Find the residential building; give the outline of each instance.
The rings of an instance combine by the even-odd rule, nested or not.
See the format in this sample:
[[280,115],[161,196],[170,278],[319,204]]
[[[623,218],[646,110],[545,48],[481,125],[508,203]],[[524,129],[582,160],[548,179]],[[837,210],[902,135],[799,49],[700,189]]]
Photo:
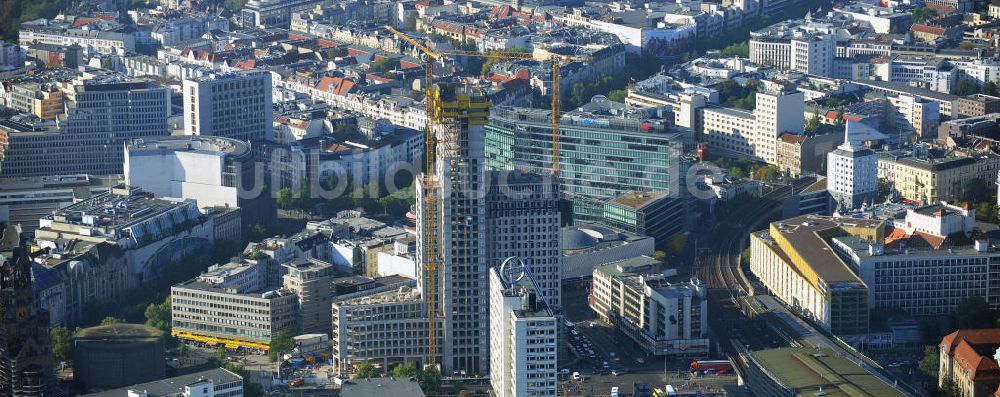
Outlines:
[[491,267],[489,272],[490,284],[489,310],[490,314],[490,376],[493,394],[499,397],[532,396],[557,396],[557,358],[558,322],[543,293],[536,285],[533,274],[519,258],[511,258],[500,266]]
[[121,183],[120,176],[96,176],[81,174],[46,177],[22,177],[0,178],[0,223],[19,225],[25,235],[34,235],[34,231],[38,228],[40,219],[51,213],[75,202],[85,200],[107,191],[113,186]]
[[703,123],[701,135],[708,143],[711,151],[725,156],[742,157],[763,161],[772,164],[777,164],[779,136],[788,133],[802,134],[805,122],[803,93],[778,83],[761,82],[765,86],[756,93],[756,106],[752,112],[738,109],[722,107],[705,107],[701,109]]
[[901,310],[916,316],[940,316],[953,312],[964,298],[981,297],[994,307],[1000,307],[1000,295],[996,291],[1000,283],[1000,276],[995,275],[1000,254],[984,235],[975,230],[975,211],[967,207],[954,206],[941,202],[909,209],[893,215],[888,221],[884,240],[875,240],[849,235],[834,236],[828,243],[864,282],[869,292],[869,303],[872,308]]
[[708,354],[710,347],[708,332],[708,304],[706,287],[696,277],[686,281],[670,281],[669,277],[660,271],[661,262],[644,256],[598,266],[594,271],[590,299],[590,306],[601,320],[611,324],[641,346],[650,355],[673,355]]
[[273,140],[273,110],[271,73],[266,71],[254,70],[226,73],[213,72],[201,77],[184,79],[182,92],[184,104],[184,135],[220,136],[245,141]]
[[82,49],[78,46],[65,46],[39,43],[28,46],[26,52],[23,56],[32,59],[37,59],[44,67],[51,68],[55,68],[62,67],[76,69],[83,63],[82,58]]
[[77,27],[67,21],[52,19],[38,19],[21,23],[19,31],[19,45],[26,47],[36,44],[47,44],[61,46],[68,46],[77,45],[89,56],[101,54],[106,55],[124,55],[128,53],[134,53],[136,49],[136,40],[132,32],[127,32],[119,23],[107,30],[96,29],[92,27]]
[[8,142],[0,169],[0,176],[16,177],[79,174],[105,175],[122,173],[123,155],[122,144],[129,139],[168,135],[167,122],[170,106],[169,89],[143,81],[124,81],[117,77],[88,80],[73,86],[65,121],[58,124],[46,124],[43,128],[11,120],[0,123],[0,129],[7,132]]
[[335,276],[335,267],[329,263],[316,259],[297,259],[281,265],[286,268],[282,286],[296,295],[298,302],[297,310],[299,329],[298,333],[304,333],[327,334],[331,328],[331,303],[333,296],[333,280]]
[[164,379],[101,392],[92,394],[86,394],[87,397],[242,397],[244,389],[244,379],[239,375],[222,368],[212,369]]
[[837,39],[835,33],[837,28],[820,22],[816,22],[791,20],[778,23],[761,30],[752,32],[749,42],[749,56],[752,63],[764,65],[771,65],[783,69],[792,70],[813,75],[829,77],[834,77],[834,58],[836,54]]
[[26,56],[25,51],[22,47],[17,44],[13,43],[0,42],[0,70],[8,70],[23,67]]
[[961,329],[953,332],[943,337],[938,347],[939,353],[938,387],[945,389],[949,381],[956,390],[956,395],[966,397],[986,397],[995,395],[1000,382],[1000,375],[998,359],[995,353],[1000,346],[1000,329],[994,328],[986,329]]
[[904,123],[895,123],[896,125],[905,124],[912,127],[916,135],[916,139],[922,139],[931,138],[936,136],[940,117],[940,104],[936,102],[917,96],[903,95],[888,98],[890,104],[894,106],[896,110],[907,121]]
[[11,107],[22,112],[32,114],[36,117],[43,119],[53,119],[64,112],[65,107],[64,102],[64,94],[54,84],[44,85],[36,83],[23,83],[13,85],[11,95]]
[[294,12],[312,8],[323,3],[321,0],[295,0],[291,1],[271,0],[253,0],[245,4],[240,14],[240,23],[242,27],[246,29],[257,28],[290,28],[291,14]]
[[957,108],[957,114],[955,118],[963,118],[978,117],[993,113],[1000,113],[1000,97],[998,97],[982,94],[975,94],[965,97],[959,98],[956,104]]
[[213,136],[172,136],[157,138],[137,139],[127,142],[125,146],[124,178],[126,184],[140,186],[146,191],[161,197],[172,197],[196,200],[201,207],[217,207],[240,208],[241,224],[250,227],[257,224],[270,225],[276,220],[276,206],[272,191],[266,191],[262,185],[266,183],[262,170],[258,170],[250,144],[243,140]]
[[769,229],[750,234],[750,270],[768,290],[801,316],[812,320],[836,334],[859,334],[869,332],[869,288],[836,253],[829,249],[828,236],[848,234],[877,241],[885,237],[885,222],[881,220],[824,217],[815,215],[805,215],[772,223]]
[[835,395],[859,393],[889,397],[902,397],[908,395],[861,366],[851,359],[826,348],[804,348],[787,347],[749,352],[748,356],[747,385],[761,395],[772,396],[789,396],[808,392]]
[[0,322],[0,334],[5,336],[0,343],[0,394],[7,396],[46,396],[59,392],[56,378],[53,372],[54,366],[50,340],[48,315],[46,311],[37,309],[33,289],[32,270],[32,260],[29,255],[28,247],[22,246],[17,227],[6,227],[0,236],[0,274],[4,275],[0,280],[0,310],[7,313]]
[[963,197],[968,182],[977,177],[977,162],[975,158],[969,157],[947,157],[938,159],[916,153],[892,151],[894,152],[880,152],[878,156],[878,177],[891,183],[896,193],[901,197],[923,203],[958,200]]
[[[593,111],[581,110],[563,114],[560,129],[560,185],[563,199],[573,202],[572,215],[573,222],[602,222],[605,203],[629,191],[644,191],[660,193],[672,199],[681,198],[684,168],[682,160],[685,142],[689,141],[691,130],[671,127],[669,123],[638,114],[628,116],[621,108],[611,115],[603,108],[618,109],[606,99],[595,98]],[[489,169],[500,170],[523,169],[529,173],[548,174],[552,168],[551,111],[536,109],[498,107],[491,109],[489,122],[486,126],[486,162]],[[610,152],[607,148],[620,148]]]
[[874,204],[877,192],[877,156],[874,151],[864,146],[863,137],[859,136],[854,130],[871,128],[859,123],[848,121],[847,123],[844,143],[827,154],[827,187],[833,199],[841,208],[850,209],[861,207],[865,203]]

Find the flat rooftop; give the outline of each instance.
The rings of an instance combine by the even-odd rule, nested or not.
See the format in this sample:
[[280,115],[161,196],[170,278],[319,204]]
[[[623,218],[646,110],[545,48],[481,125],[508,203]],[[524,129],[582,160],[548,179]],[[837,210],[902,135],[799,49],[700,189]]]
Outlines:
[[104,325],[81,329],[74,334],[74,339],[84,339],[129,340],[133,341],[140,340],[154,340],[162,336],[163,332],[156,328],[140,324],[119,323],[119,324]]
[[[807,266],[827,284],[842,283],[855,283],[863,285],[859,277],[844,263],[820,234],[825,232],[844,227],[857,228],[876,228],[885,222],[881,220],[846,218],[839,218],[811,215],[806,215],[772,223],[772,230],[776,230],[788,243],[805,263],[793,263],[797,266]],[[775,244],[773,248],[778,251],[782,251],[781,247]],[[783,253],[789,257],[797,256]],[[779,236],[769,236],[774,239]]]
[[764,370],[791,390],[797,397],[815,397],[822,387],[823,396],[832,397],[903,397],[903,394],[848,359],[839,356],[830,349],[795,348],[778,348],[751,352],[751,356]]
[[[190,205],[194,200],[174,200],[158,199],[136,187],[121,185],[116,185],[106,192],[55,211],[44,218],[56,223],[78,224],[96,227],[117,228],[137,224],[173,209]],[[197,206],[192,206],[193,210],[197,213]]]
[[632,192],[627,192],[611,200],[612,203],[624,206],[634,210],[638,210],[647,205],[661,198],[666,197],[666,195],[662,193],[650,192],[642,192],[630,191]]
[[250,153],[249,144],[235,139],[215,136],[166,136],[168,137],[134,139],[126,145],[130,155],[153,154],[168,152],[187,152],[211,154],[220,154],[224,153],[233,156],[241,156]]
[[345,381],[342,386],[340,396],[345,397],[393,396],[399,396],[422,397],[425,395],[420,388],[418,383],[414,380],[389,378],[375,378],[373,379],[361,379]]
[[221,368],[208,370],[151,382],[134,385],[87,395],[89,397],[127,397],[129,390],[139,390],[144,391],[151,397],[179,395],[184,392],[185,386],[193,384],[202,380],[211,380],[216,385],[231,383],[242,380],[240,376]]

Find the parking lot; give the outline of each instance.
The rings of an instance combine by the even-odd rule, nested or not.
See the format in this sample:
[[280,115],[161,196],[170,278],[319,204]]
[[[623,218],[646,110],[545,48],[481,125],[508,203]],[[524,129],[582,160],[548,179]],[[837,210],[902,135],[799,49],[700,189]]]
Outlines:
[[[618,386],[621,393],[631,395],[634,383],[647,383],[656,389],[670,383],[680,394],[701,392],[707,394],[734,389],[738,379],[732,374],[694,377],[689,371],[691,361],[704,357],[671,357],[667,358],[648,355],[640,346],[625,335],[599,320],[587,304],[587,291],[584,284],[564,287],[562,299],[567,320],[572,324],[568,337],[574,351],[581,352],[578,357],[570,357],[560,360],[561,375],[560,388],[563,395],[608,395],[612,387]],[[580,373],[580,379],[574,379],[574,373]]]

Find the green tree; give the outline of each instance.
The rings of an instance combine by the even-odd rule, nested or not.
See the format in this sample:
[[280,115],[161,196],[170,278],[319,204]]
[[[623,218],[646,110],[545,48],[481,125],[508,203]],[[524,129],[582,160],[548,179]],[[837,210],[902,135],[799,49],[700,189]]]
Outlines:
[[394,70],[398,66],[398,62],[395,60],[387,57],[383,57],[371,63],[370,66],[369,71],[377,73],[383,73]]
[[916,9],[912,12],[912,16],[915,23],[922,23],[932,19],[937,16],[936,10],[929,8],[925,7],[921,7]]
[[152,327],[159,329],[165,333],[169,334],[171,330],[171,303],[169,295],[161,304],[156,304],[150,303],[145,310],[146,325]]
[[268,358],[273,362],[277,362],[281,354],[291,352],[295,347],[294,339],[290,331],[285,330],[280,332],[272,338],[268,352]]
[[744,178],[746,175],[745,171],[741,168],[737,167],[733,167],[729,168],[728,173],[731,176],[735,178]]
[[939,353],[936,346],[925,346],[924,355],[918,365],[919,370],[929,376],[936,379],[938,377],[939,363]]
[[886,179],[882,178],[877,178],[877,195],[876,200],[880,203],[885,202],[888,198],[891,192],[891,185]]
[[421,372],[418,381],[422,390],[425,394],[432,395],[437,394],[440,389],[441,377],[439,370],[432,368],[428,368]]
[[65,326],[57,326],[50,329],[50,335],[53,354],[55,359],[59,361],[67,361],[71,360],[72,333]]
[[125,321],[119,318],[118,318],[111,316],[106,316],[100,323],[101,326],[117,324],[121,323],[125,323]]
[[981,297],[970,297],[962,300],[952,314],[952,321],[954,329],[967,329],[986,328],[994,326],[996,321],[996,313],[990,307],[986,300]]
[[[481,75],[485,75],[489,74],[493,66],[497,63],[502,62],[506,60],[498,51],[490,51],[485,59],[482,64],[480,69]],[[508,52],[527,53],[527,50],[522,48],[513,48],[504,51]]]
[[276,199],[278,206],[284,209],[290,209],[295,207],[296,201],[291,189],[286,187],[279,190],[277,199]]
[[219,346],[216,351],[215,358],[219,363],[224,363],[226,360],[227,351],[225,347]]
[[414,378],[418,376],[418,372],[415,363],[411,362],[407,362],[396,365],[391,372],[391,376],[395,378],[404,379]]
[[963,200],[971,203],[990,202],[994,201],[992,198],[994,190],[989,188],[987,182],[979,178],[972,178],[966,185],[963,197]]
[[807,136],[811,136],[816,134],[821,126],[820,118],[818,110],[814,110],[812,115],[806,122],[804,129],[804,134]]
[[225,0],[223,4],[224,8],[229,11],[235,13],[239,12],[246,4],[247,0]]
[[358,367],[357,372],[353,375],[353,379],[365,379],[376,378],[381,376],[379,369],[369,362],[365,362]]
[[624,103],[627,97],[627,90],[623,89],[619,89],[617,90],[613,90],[609,92],[608,96],[607,96],[609,100],[621,103]]
[[988,95],[995,96],[1000,95],[1000,85],[993,81],[988,81],[984,86],[983,93]]
[[731,44],[723,48],[720,52],[721,55],[726,56],[733,56],[745,58],[749,58],[749,45],[748,41],[744,41],[737,43]]
[[966,96],[980,93],[980,87],[974,82],[970,79],[960,77],[957,82],[954,91],[955,95],[962,96]]

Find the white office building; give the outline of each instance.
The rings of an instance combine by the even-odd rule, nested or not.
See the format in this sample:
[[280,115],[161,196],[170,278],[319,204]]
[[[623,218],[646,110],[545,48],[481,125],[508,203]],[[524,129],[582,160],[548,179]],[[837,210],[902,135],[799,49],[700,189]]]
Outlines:
[[869,127],[859,122],[848,121],[846,127],[845,142],[833,151],[827,154],[827,167],[828,189],[835,202],[842,208],[847,209],[857,208],[866,203],[872,204],[876,197],[877,183],[877,156],[874,151],[864,146],[861,137]]
[[836,55],[837,28],[826,23],[796,20],[779,23],[758,31],[752,32],[749,42],[749,56],[752,63],[763,65],[771,65],[781,69],[791,70],[814,75],[830,77],[834,77],[834,59]]
[[190,78],[183,81],[184,131],[186,135],[220,136],[246,141],[273,140],[273,111],[271,73],[264,71],[241,71],[229,73],[211,73],[203,77]]
[[490,375],[493,392],[497,397],[537,396],[557,396],[557,321],[537,288],[532,276],[512,260],[508,266],[491,268],[489,273],[490,341]]

